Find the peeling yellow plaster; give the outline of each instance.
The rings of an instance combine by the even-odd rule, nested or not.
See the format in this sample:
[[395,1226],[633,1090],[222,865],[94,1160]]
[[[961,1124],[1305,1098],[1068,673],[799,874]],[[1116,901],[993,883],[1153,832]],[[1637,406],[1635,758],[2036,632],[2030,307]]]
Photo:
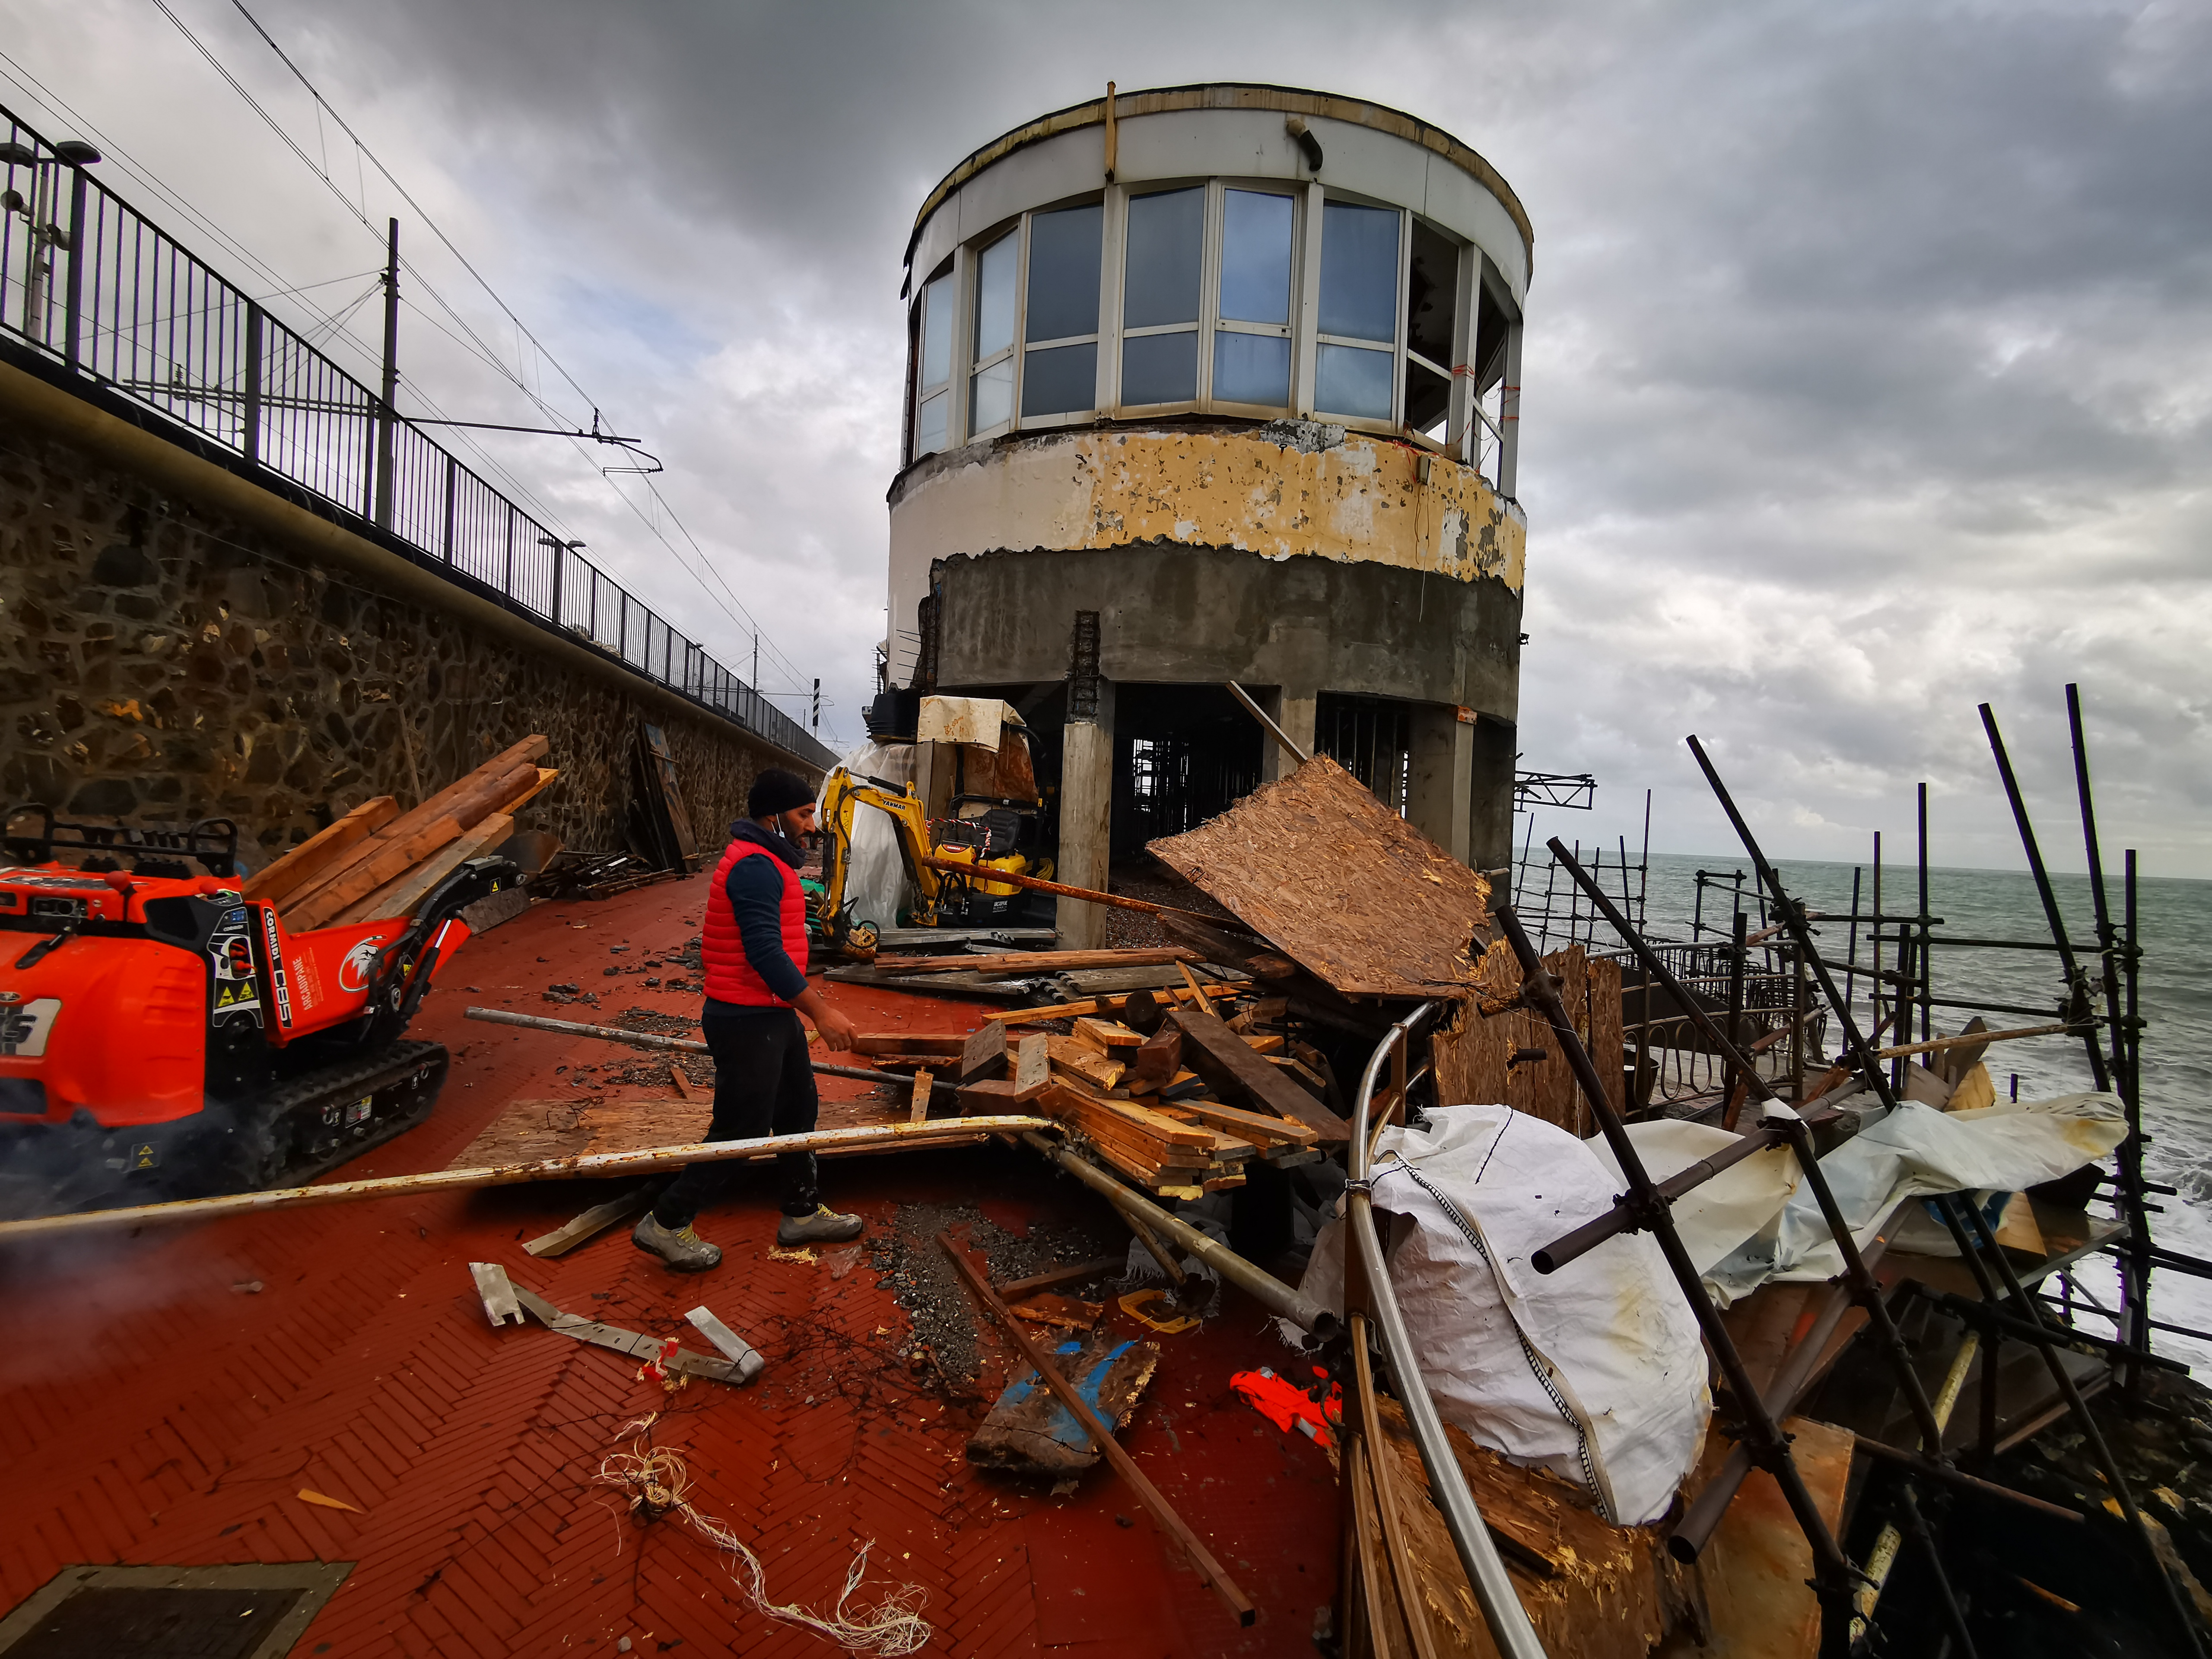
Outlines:
[[[1274,558],[1311,556],[1398,566],[1468,580],[1493,575],[1517,592],[1524,582],[1525,532],[1476,472],[1447,459],[1351,433],[1336,447],[1309,452],[1243,432],[1085,432],[1036,437],[948,458],[933,471],[909,481],[891,510],[894,565],[926,570],[933,560],[1002,550],[1090,550],[1154,541],[1245,550]],[[1431,476],[1424,484],[1417,471],[1425,458]]]

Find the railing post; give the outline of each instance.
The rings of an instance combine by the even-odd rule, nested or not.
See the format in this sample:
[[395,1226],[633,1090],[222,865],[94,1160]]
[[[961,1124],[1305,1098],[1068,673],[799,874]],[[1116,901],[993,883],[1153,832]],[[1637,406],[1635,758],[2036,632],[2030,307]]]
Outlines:
[[70,271],[64,301],[64,361],[73,368],[78,362],[80,347],[80,308],[82,301],[83,263],[82,252],[86,238],[87,179],[81,165],[72,165],[70,241]]
[[501,586],[502,593],[511,599],[514,598],[514,571],[518,509],[510,500],[508,505],[508,520],[504,575]]
[[258,465],[261,457],[262,384],[264,368],[264,313],[257,303],[249,299],[246,302],[242,412],[241,453],[249,465]]
[[457,459],[450,454],[447,455],[443,523],[443,561],[449,565],[453,562],[459,467]]

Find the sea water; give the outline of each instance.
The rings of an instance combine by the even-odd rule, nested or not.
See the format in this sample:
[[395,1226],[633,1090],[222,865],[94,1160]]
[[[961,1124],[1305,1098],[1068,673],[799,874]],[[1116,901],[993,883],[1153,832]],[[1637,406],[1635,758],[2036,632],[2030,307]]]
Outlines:
[[[2151,1198],[2165,1212],[2150,1217],[2154,1238],[2171,1249],[2212,1260],[2212,882],[2143,877],[2137,883],[2142,1074],[2146,1179],[2179,1188],[2179,1196]],[[1935,1034],[1955,1033],[1978,1012],[1994,1030],[2046,1024],[2057,1019],[2066,987],[2055,952],[1945,945],[1945,937],[2049,943],[2052,936],[2033,878],[2026,872],[1933,867],[1929,873],[1934,994],[1975,1006],[1936,1009]],[[2057,1035],[1994,1044],[1984,1057],[1999,1097],[2033,1100],[2094,1087],[2081,1037]],[[1653,937],[1689,941],[1697,909],[1698,870],[1728,878],[1741,871],[1747,896],[1753,885],[1744,858],[1652,854],[1650,862],[1645,927]],[[1779,869],[1785,890],[1830,919],[1814,923],[1822,957],[1838,964],[1849,956],[1853,865],[1796,861]],[[2051,883],[2069,939],[2091,975],[2098,1012],[2105,1012],[2095,957],[2095,909],[2087,878],[2054,874]],[[2212,1282],[2165,1271],[2153,1274],[2151,1314],[2162,1322],[2212,1332]],[[1885,863],[1881,908],[1889,916],[1918,910],[1917,868]],[[2076,1267],[2076,1284],[2108,1309],[2117,1306],[2118,1273],[2109,1256],[2094,1256]],[[2160,1331],[2154,1338],[2156,1351],[2212,1372],[2212,1342]],[[1708,884],[1704,894],[1702,939],[1725,939],[1735,900]],[[2116,926],[2123,923],[2121,878],[2117,864],[2106,873],[2106,898]],[[1859,975],[1854,999],[1863,1032],[1871,1027],[1868,980]],[[1859,866],[1861,914],[1872,909],[1872,868]],[[1608,859],[1603,879],[1609,894],[1620,892],[1620,875]],[[2109,1334],[2107,1323],[2087,1313],[2076,1315],[2087,1330]],[[1873,959],[1865,924],[1858,929],[1857,960]],[[1844,1046],[1832,1018],[1825,1039],[1832,1057]],[[1884,945],[1884,967],[1895,967],[1894,945]],[[1564,910],[1564,892],[1554,896],[1555,928]],[[1749,896],[1744,902],[1757,931],[1759,911]],[[1523,910],[1537,896],[1523,888]]]

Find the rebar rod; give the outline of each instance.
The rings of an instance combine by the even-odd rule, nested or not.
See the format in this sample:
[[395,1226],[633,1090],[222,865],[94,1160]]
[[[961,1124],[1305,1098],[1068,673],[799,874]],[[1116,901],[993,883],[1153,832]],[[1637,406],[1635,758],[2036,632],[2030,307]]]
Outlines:
[[[2203,1659],[2203,1649],[2177,1584],[2166,1571],[2108,1447],[2073,1381],[2053,1351],[2051,1337],[1977,1210],[1965,1206],[2014,1295],[2043,1336],[2033,1343],[2046,1364],[2160,1580],[2192,1653]],[[1836,1012],[1857,1064],[1886,1107],[1893,1111],[1899,1104],[1831,975],[1808,939],[1802,939],[1824,994]],[[1761,875],[1786,903],[1779,881],[1699,742],[1693,735],[1687,742],[1732,825]],[[1960,1223],[1955,1195],[1945,1194],[1934,1200],[1987,1302],[1994,1305],[1997,1299],[1985,1266],[1968,1243]]]
[[[2129,1248],[2120,1255],[2124,1338],[2137,1352],[2149,1351],[2150,1227],[2143,1200],[2140,1100],[2132,1085],[2127,1055],[2132,1032],[2122,1025],[2122,997],[2116,962],[2120,948],[2108,901],[2095,817],[2078,684],[2065,687],[2075,781],[2100,959],[2100,980],[2110,1030],[2112,1072],[2130,1131],[2116,1158],[2122,1209],[2129,1224]],[[2131,1395],[2141,1389],[2142,1368],[2130,1363],[2123,1385]]]
[[[1867,1312],[1869,1322],[1905,1396],[1923,1444],[1931,1456],[1941,1459],[1942,1427],[1881,1291],[1859,1249],[1812,1146],[1809,1131],[1796,1112],[1784,1106],[1763,1127],[1778,1127],[1789,1137],[1804,1178],[1839,1251],[1853,1299]],[[1607,919],[1628,943],[1646,970],[1679,1005],[1687,1009],[1705,1036],[1743,1068],[1757,1099],[1780,1105],[1770,1086],[1735,1051],[1703,1010],[1692,1003],[1649,942],[1615,912]],[[1781,907],[1832,1006],[1838,999],[1836,987],[1809,948],[1809,931],[1798,911],[1782,896]],[[1588,888],[1589,879],[1554,839],[1549,847],[1571,878]],[[1848,1039],[1863,1057],[1869,1052],[1846,1008],[1841,1016]],[[1767,867],[1745,828],[1741,832],[1762,871]],[[1723,791],[1722,800],[1732,817],[1735,806]]]
[[[1589,1103],[1613,1156],[1629,1187],[1628,1201],[1636,1206],[1657,1243],[1730,1390],[1754,1462],[1771,1474],[1805,1536],[1814,1561],[1813,1584],[1826,1617],[1846,1614],[1854,1572],[1806,1484],[1777,1422],[1768,1410],[1674,1225],[1669,1207],[1652,1181],[1559,997],[1558,988],[1511,908],[1507,906],[1494,914],[1522,968],[1525,996],[1552,1028],[1556,1041]],[[1612,903],[1553,839],[1551,848],[1578,884],[1607,911]]]

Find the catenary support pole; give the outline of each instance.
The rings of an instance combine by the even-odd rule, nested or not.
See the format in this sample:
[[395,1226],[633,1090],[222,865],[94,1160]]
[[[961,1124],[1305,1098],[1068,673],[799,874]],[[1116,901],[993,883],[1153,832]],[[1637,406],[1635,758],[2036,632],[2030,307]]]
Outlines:
[[374,520],[379,528],[388,532],[392,528],[395,496],[395,401],[398,380],[398,276],[399,222],[396,217],[389,219],[387,262],[383,276],[385,298],[382,368],[376,429],[376,477]]

